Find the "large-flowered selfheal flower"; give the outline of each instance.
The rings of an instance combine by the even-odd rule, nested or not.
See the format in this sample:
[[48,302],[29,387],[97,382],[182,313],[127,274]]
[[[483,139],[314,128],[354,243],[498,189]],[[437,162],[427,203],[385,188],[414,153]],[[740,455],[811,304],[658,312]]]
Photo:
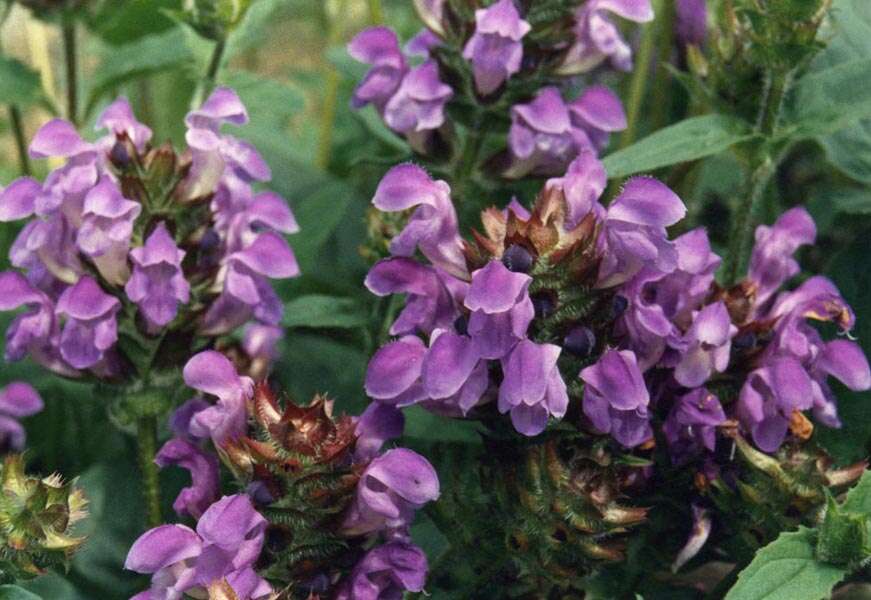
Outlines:
[[754,246],[750,260],[748,279],[755,287],[755,304],[760,307],[778,290],[780,286],[799,272],[800,268],[793,256],[797,249],[803,245],[812,244],[816,236],[816,227],[811,217],[804,208],[796,207],[782,214],[772,226],[761,225],[756,229]]
[[[549,179],[545,186],[546,191],[556,190],[561,191],[565,202],[565,220],[564,225],[567,230],[573,230],[591,211],[598,215],[604,210],[598,202],[607,185],[607,175],[603,165],[592,152],[586,150],[581,152],[577,158],[571,162],[563,176]],[[525,219],[529,219],[528,214]]]
[[596,153],[603,149],[607,143],[610,132],[625,129],[626,118],[619,98],[602,86],[594,86],[585,91],[581,96],[570,104],[566,104],[557,87],[544,87],[530,103],[514,105],[511,110],[512,123],[509,132],[509,147],[512,157],[512,163],[505,174],[510,177],[521,177],[529,173],[555,175],[563,174],[573,159],[586,150]]
[[1,272],[0,277],[0,311],[12,311],[24,306],[27,310],[16,316],[6,331],[5,358],[9,362],[21,360],[29,353],[36,353],[52,345],[55,328],[54,305],[46,294],[32,286],[23,275],[16,272]]
[[44,406],[41,398],[34,388],[25,382],[13,382],[0,390],[0,454],[10,451],[20,452],[24,448],[26,437],[25,431],[18,419],[39,413]]
[[681,357],[675,369],[674,376],[678,383],[689,388],[697,387],[706,382],[713,372],[723,372],[728,365],[730,357],[731,339],[737,332],[737,328],[731,322],[729,314],[724,303],[718,302],[706,306],[697,313],[692,325],[682,340]]
[[63,292],[58,300],[56,310],[57,315],[66,321],[60,336],[59,347],[61,355],[68,364],[77,369],[86,369],[92,367],[102,360],[117,340],[117,325],[116,316],[121,307],[118,299],[104,292],[91,276],[83,276],[75,285],[68,288]]
[[136,597],[145,600],[179,600],[186,592],[203,593],[213,583],[226,580],[242,598],[254,600],[268,596],[272,591],[268,583],[254,573],[253,566],[262,549],[267,522],[254,508],[249,498],[243,494],[225,497],[210,506],[200,518],[195,531],[183,525],[164,525],[150,530],[138,538],[129,551],[125,564],[126,569],[152,575],[151,590]]
[[652,437],[648,408],[650,397],[634,354],[630,351],[612,350],[607,351],[597,363],[582,370],[580,376],[585,383],[583,403],[583,411],[598,431],[609,434],[618,442],[626,447],[634,447]]
[[422,368],[421,379],[427,399],[421,404],[434,412],[451,416],[464,416],[480,402],[489,385],[489,376],[486,361],[481,360],[475,343],[470,338],[448,330],[436,330],[433,334],[430,348],[425,357]]
[[101,145],[111,147],[115,142],[118,135],[125,135],[139,151],[144,150],[146,143],[152,138],[152,130],[148,127],[136,120],[129,102],[126,98],[122,96],[115,100],[101,113],[96,122],[96,130],[106,129],[111,134],[106,137]]
[[365,382],[365,389],[368,396],[378,401],[398,407],[402,407],[417,403],[427,397],[420,379],[427,348],[418,337],[409,335],[400,338],[381,347],[374,355],[368,364]]
[[439,270],[406,257],[394,257],[380,261],[371,268],[365,279],[365,285],[371,292],[379,296],[401,293],[407,294],[405,306],[390,328],[391,335],[400,335],[418,332],[428,335],[437,328],[449,328],[459,315],[455,300],[445,283],[448,278],[462,287],[468,285],[438,271]]
[[211,437],[218,446],[227,439],[239,437],[246,432],[246,401],[253,396],[253,382],[249,377],[239,376],[233,364],[223,355],[215,351],[206,351],[195,355],[188,361],[183,370],[184,381],[188,386],[218,398],[218,402],[210,407],[195,413],[190,420],[189,429],[192,434],[200,438]]
[[551,344],[536,344],[528,339],[519,343],[502,362],[504,378],[499,390],[498,401],[498,408],[501,413],[510,412],[511,421],[517,431],[528,436],[536,436],[545,429],[549,417],[560,418],[564,416],[568,406],[567,388],[560,374],[557,363],[561,350],[559,346]]
[[698,388],[678,398],[670,411],[663,428],[671,454],[676,462],[680,462],[691,454],[704,448],[711,452],[715,451],[716,435],[716,427],[726,422],[726,416],[717,397],[704,388]]
[[650,266],[664,273],[673,272],[677,266],[677,252],[674,245],[667,237],[666,227],[676,223],[686,215],[686,208],[678,196],[660,181],[646,177],[635,177],[628,181],[621,192],[609,205],[602,227],[601,241],[603,256],[598,279],[598,287],[609,287],[625,282],[645,267]]
[[218,281],[223,285],[221,295],[217,298],[204,317],[201,332],[205,334],[216,334],[231,331],[253,317],[264,324],[275,325],[280,322],[283,308],[281,303],[270,284],[269,279],[296,277],[300,272],[294,253],[282,236],[270,231],[265,231],[258,236],[256,240],[244,249],[233,253],[227,257]]
[[411,145],[420,152],[424,152],[429,132],[442,126],[445,120],[444,107],[453,95],[453,89],[439,79],[438,66],[434,60],[429,60],[413,68],[404,76],[398,89],[385,106],[384,113],[384,121],[392,130],[405,135]]
[[750,373],[741,390],[737,407],[738,416],[743,427],[751,433],[754,442],[762,450],[769,453],[774,452],[782,445],[794,414],[811,409],[814,401],[813,383],[807,372],[795,358],[777,358],[770,361],[764,366]]
[[588,88],[575,100],[568,104],[573,133],[578,145],[578,150],[589,148],[598,153],[605,149],[608,143],[611,133],[624,130],[627,125],[627,119],[622,103],[617,95],[605,86],[596,85]]
[[435,470],[425,458],[408,449],[398,448],[388,451],[373,460],[364,471],[358,483],[356,496],[343,524],[343,531],[350,535],[358,535],[385,529],[402,531],[410,525],[416,512],[428,502],[436,500],[439,495],[439,483]]
[[159,223],[146,240],[144,245],[130,251],[130,258],[134,266],[133,273],[125,286],[125,291],[129,299],[137,305],[151,328],[160,328],[171,322],[178,313],[178,303],[187,304],[190,296],[190,285],[185,278],[181,268],[181,262],[185,253],[176,246],[164,223]]
[[352,100],[353,107],[359,108],[371,103],[382,113],[387,103],[397,90],[408,69],[406,62],[399,45],[399,41],[395,33],[387,27],[378,26],[367,29],[356,35],[347,46],[349,54],[359,61],[373,66],[355,90]]
[[471,284],[465,298],[465,305],[471,312],[468,324],[468,331],[478,355],[485,358],[496,359],[503,357],[513,348],[515,344],[525,337],[527,329],[534,316],[534,308],[528,293],[528,288],[533,279],[529,275],[510,271],[501,261],[492,260],[484,267],[473,273]]
[[401,411],[395,407],[379,402],[372,402],[355,422],[355,434],[357,438],[354,453],[354,462],[362,463],[375,458],[386,441],[398,437],[402,434],[404,426],[404,417]]
[[421,549],[404,541],[392,541],[369,550],[354,568],[348,580],[342,584],[335,600],[384,600],[401,598],[404,591],[421,592],[424,587],[428,567],[426,557]]
[[182,489],[174,502],[173,507],[179,515],[199,518],[203,513],[219,497],[219,470],[217,456],[205,452],[197,446],[186,440],[178,438],[174,438],[165,443],[155,457],[155,463],[162,468],[172,465],[179,466],[189,471],[192,482],[191,486]]
[[386,212],[398,212],[416,207],[403,230],[390,243],[390,253],[396,256],[411,257],[418,248],[434,265],[455,276],[466,279],[468,274],[459,233],[457,216],[450,197],[450,188],[445,181],[435,181],[421,168],[411,164],[404,164],[393,168],[386,174],[379,184],[372,202],[375,207]]
[[85,196],[82,214],[82,222],[77,233],[77,244],[80,250],[94,261],[102,276],[109,282],[115,285],[123,284],[128,278],[127,254],[135,220],[141,212],[141,204],[125,199],[114,181],[104,176]]
[[463,57],[472,63],[474,77],[477,90],[484,95],[492,94],[509,78],[520,70],[523,57],[522,39],[531,29],[531,25],[522,19],[512,0],[500,0],[488,7],[475,11],[476,29],[463,50]]
[[618,27],[610,20],[608,12],[637,23],[643,23],[651,21],[654,15],[650,0],[589,0],[577,10],[575,30],[576,39],[569,51],[559,71],[564,74],[570,74],[586,72],[596,67],[605,60],[609,60],[614,68],[625,71],[632,70],[632,50],[620,33]]

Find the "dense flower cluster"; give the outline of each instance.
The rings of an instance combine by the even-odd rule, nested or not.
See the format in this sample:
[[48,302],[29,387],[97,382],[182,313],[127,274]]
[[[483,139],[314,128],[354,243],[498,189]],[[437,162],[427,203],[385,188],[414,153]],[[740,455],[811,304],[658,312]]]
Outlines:
[[[649,1],[581,1],[576,8],[565,7],[566,14],[535,15],[535,8],[530,6],[528,18],[535,19],[535,26],[525,19],[514,0],[500,0],[475,11],[473,21],[467,22],[446,2],[421,2],[415,3],[427,29],[410,41],[404,54],[395,33],[384,27],[369,28],[354,38],[347,49],[353,58],[372,66],[354,93],[353,106],[359,108],[372,103],[390,129],[405,137],[416,152],[427,155],[432,137],[438,130],[443,138],[451,137],[445,119],[445,106],[453,101],[483,105],[483,110],[504,110],[500,97],[508,91],[512,81],[536,80],[538,91],[530,93],[519,85],[511,93],[509,159],[503,175],[520,178],[530,172],[553,174],[564,171],[569,162],[584,149],[602,150],[611,132],[625,129],[626,120],[620,100],[604,86],[592,85],[576,99],[566,103],[559,88],[546,83],[558,83],[561,77],[588,72],[607,59],[616,69],[631,69],[631,49],[609,17],[613,14],[635,22],[648,22],[654,17]],[[412,67],[412,56],[423,55],[423,62]],[[561,35],[566,20],[575,24]],[[566,45],[565,36],[574,37],[574,43]]]
[[[378,402],[398,407],[419,404],[445,415],[486,417],[488,404],[509,415],[516,431],[531,437],[543,432],[550,419],[562,419],[575,401],[585,417],[575,423],[586,431],[608,435],[629,449],[653,442],[652,414],[664,410],[664,433],[676,461],[715,447],[716,428],[734,419],[763,451],[775,452],[788,436],[806,439],[812,429],[805,410],[826,426],[839,427],[834,397],[826,380],[833,376],[855,391],[871,389],[871,372],[859,346],[846,338],[827,342],[806,320],[835,321],[846,334],[854,326],[853,314],[830,281],[814,276],[792,291],[779,290],[799,269],[792,255],[800,245],[813,242],[815,226],[803,208],[788,211],[772,226],[759,226],[747,278],[734,288],[722,289],[713,280],[720,258],[713,253],[704,230],[697,229],[670,241],[665,228],[681,220],[686,210],[678,197],[660,182],[644,177],[631,178],[607,208],[598,202],[606,183],[605,170],[590,152],[573,161],[564,177],[549,180],[531,213],[513,200],[506,210],[489,209],[482,214],[484,233],[467,242],[460,237],[448,186],[412,164],[396,167],[383,178],[373,202],[381,211],[416,209],[389,249],[393,255],[372,267],[365,284],[376,295],[407,293],[406,307],[390,329],[398,338],[380,349],[369,363],[366,392]],[[418,250],[428,261],[413,258]]]
[[249,118],[238,96],[229,88],[219,88],[186,119],[189,152],[177,156],[170,146],[150,147],[151,129],[136,121],[125,98],[118,99],[104,110],[96,125],[109,133],[94,142],[85,141],[70,123],[56,118],[40,128],[29,147],[32,158],[64,158],[64,164],[51,172],[43,183],[27,177],[16,180],[0,193],[0,222],[28,219],[10,250],[10,262],[21,271],[0,272],[0,310],[24,309],[6,330],[6,359],[12,361],[28,356],[52,371],[71,378],[88,374],[108,380],[125,380],[138,358],[123,336],[136,340],[139,349],[173,331],[182,336],[221,336],[248,322],[269,328],[280,322],[282,307],[268,280],[298,275],[296,260],[282,235],[299,229],[285,201],[271,192],[255,192],[253,186],[270,178],[269,168],[251,144],[219,131],[223,123],[243,125]]
[[[183,405],[171,419],[175,437],[162,446],[156,460],[161,467],[176,465],[190,471],[192,485],[182,490],[174,504],[177,514],[197,519],[196,531],[183,525],[164,525],[146,532],[130,550],[126,568],[153,575],[151,589],[136,598],[167,598],[228,584],[240,600],[269,597],[274,587],[305,591],[304,599],[321,592],[332,597],[365,600],[393,597],[405,590],[422,591],[428,564],[422,551],[411,543],[409,528],[417,509],[439,497],[439,484],[434,469],[422,456],[401,447],[380,452],[384,442],[402,433],[402,414],[394,408],[374,404],[358,419],[331,417],[331,403],[319,398],[306,408],[287,402],[283,409],[265,384],[254,385],[251,379],[239,375],[230,360],[214,350],[194,355],[184,368],[185,383],[204,394]],[[247,492],[220,498],[219,462],[207,443],[208,439]],[[356,558],[354,569],[340,567]],[[267,550],[263,547],[266,537],[274,541]]]

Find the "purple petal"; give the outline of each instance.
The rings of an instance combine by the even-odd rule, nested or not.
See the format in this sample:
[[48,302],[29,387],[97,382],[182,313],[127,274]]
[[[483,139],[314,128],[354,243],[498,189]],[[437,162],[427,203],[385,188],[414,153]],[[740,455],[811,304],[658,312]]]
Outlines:
[[155,457],[155,463],[162,468],[172,465],[177,465],[189,471],[192,481],[192,485],[181,490],[173,505],[174,509],[179,515],[197,518],[219,497],[219,473],[217,457],[204,452],[198,447],[183,439],[175,438],[165,443]]
[[405,336],[380,348],[375,354],[368,365],[365,383],[365,388],[368,395],[374,399],[387,400],[394,399],[407,390],[419,379],[423,363],[427,350],[424,344],[419,338],[412,336]]
[[223,399],[241,396],[250,397],[253,390],[253,383],[247,377],[243,378],[239,376],[233,364],[221,353],[209,350],[194,355],[185,365],[183,371],[183,377],[186,384],[190,387]]
[[845,340],[837,340],[826,343],[819,365],[824,371],[838,379],[853,391],[865,391],[871,388],[871,371],[866,357],[860,346],[853,342]]
[[625,185],[621,193],[611,204],[608,209],[608,218],[641,225],[660,227],[666,227],[672,225],[682,219],[686,213],[686,208],[678,196],[664,184],[650,177],[632,177]]
[[90,320],[105,316],[111,312],[116,311],[120,308],[120,303],[116,298],[105,293],[92,277],[86,275],[81,277],[75,285],[64,290],[58,301],[57,308],[58,314],[66,315],[72,319],[83,320]]
[[355,431],[357,438],[354,456],[355,462],[363,462],[373,459],[386,441],[401,436],[404,426],[404,417],[402,412],[395,407],[378,402],[371,402],[356,422]]
[[581,118],[584,123],[606,132],[620,131],[625,129],[627,125],[626,115],[619,97],[606,87],[602,86],[591,86],[576,100],[569,105],[569,111]]
[[14,181],[6,188],[0,191],[0,222],[8,222],[26,218],[32,215],[35,209],[36,196],[42,191],[42,184],[29,177],[23,177]]
[[515,105],[511,110],[513,115],[520,117],[531,128],[542,133],[559,134],[567,132],[571,126],[568,109],[558,89],[554,87],[547,87],[542,89],[531,103]]
[[645,385],[634,354],[630,351],[608,350],[596,364],[582,370],[580,376],[587,385],[595,389],[597,393],[606,399],[610,405],[619,410],[634,410],[642,407],[646,407],[649,402],[649,395]]
[[0,413],[17,418],[27,417],[40,412],[44,407],[43,401],[35,389],[27,383],[18,381],[10,383],[4,388],[0,389]]
[[482,311],[488,314],[499,313],[507,311],[515,305],[525,293],[532,280],[531,276],[521,273],[515,273],[509,270],[499,260],[492,260],[483,268],[476,271],[472,274],[472,282],[465,299],[465,306],[472,311]]
[[193,127],[200,127],[214,123],[216,127],[222,122],[238,125],[245,125],[248,121],[248,113],[236,92],[227,87],[217,87],[199,109],[188,114],[185,120],[186,124]]
[[248,209],[252,222],[263,224],[285,234],[291,234],[299,231],[299,226],[291,210],[284,199],[276,193],[266,191],[256,195],[252,204]]
[[29,147],[29,153],[31,157],[36,159],[54,157],[69,157],[92,150],[93,146],[82,139],[74,126],[67,121],[60,119],[52,119],[38,130]]
[[430,397],[434,399],[446,398],[457,393],[469,378],[479,359],[478,355],[470,339],[447,331],[440,334],[433,343],[424,360],[422,371],[422,379],[424,387]]
[[[439,483],[435,470],[425,458],[410,450],[403,448],[397,448],[388,451],[371,462],[364,474],[363,479],[371,478],[376,480],[382,485],[413,505],[420,506],[439,497]],[[376,495],[380,497],[381,493],[367,488],[360,493],[367,501],[372,500],[374,505],[380,504],[381,500],[375,500]]]
[[522,434],[530,437],[535,436],[543,432],[547,425],[548,419],[548,411],[543,405],[539,404],[531,406],[524,404],[520,404],[511,408],[510,412],[510,416],[512,424],[517,431]]
[[163,525],[148,531],[136,540],[128,553],[125,563],[125,568],[141,573],[154,573],[161,569],[199,555],[202,546],[200,538],[194,530],[182,525]]
[[97,129],[107,129],[115,135],[125,133],[136,147],[141,150],[152,137],[151,129],[137,121],[128,100],[122,96],[117,99],[104,110],[98,118],[96,124]]
[[551,344],[537,344],[529,340],[523,340],[517,344],[508,357],[503,366],[504,379],[499,391],[499,406],[501,412],[506,412],[508,408],[523,404],[531,406],[539,403],[544,399],[548,386],[551,374],[555,367],[561,351],[561,347]]
[[437,196],[450,194],[450,190],[444,182],[432,180],[425,170],[415,165],[409,163],[393,167],[384,177],[379,184],[372,201],[377,208],[388,212],[401,211],[420,204],[434,205],[438,203]]
[[285,278],[297,276],[300,271],[294,255],[286,241],[279,234],[267,231],[262,233],[245,249],[232,255],[230,260],[236,260],[244,264],[256,273],[272,278]]

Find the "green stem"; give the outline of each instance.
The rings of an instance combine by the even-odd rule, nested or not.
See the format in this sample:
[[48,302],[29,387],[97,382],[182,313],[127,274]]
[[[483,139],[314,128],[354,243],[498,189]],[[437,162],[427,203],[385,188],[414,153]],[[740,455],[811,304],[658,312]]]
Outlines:
[[205,79],[205,83],[208,89],[206,89],[206,93],[210,92],[214,84],[223,59],[223,57],[226,47],[226,40],[220,40],[215,43],[208,67]]
[[760,149],[755,156],[754,165],[748,182],[747,189],[734,214],[729,244],[729,252],[726,258],[725,285],[734,285],[746,269],[752,249],[755,228],[760,220],[765,192],[777,168],[777,162],[772,156],[768,148],[771,139],[776,131],[784,99],[787,93],[791,79],[791,71],[779,71],[770,74],[757,123],[757,129],[764,137]]
[[337,15],[342,14],[347,3],[343,1],[338,4],[336,15],[331,14],[325,7],[324,14],[325,27],[328,31],[327,42],[324,49],[325,77],[324,93],[319,123],[319,137],[316,158],[316,164],[326,171],[331,161],[332,152],[333,132],[337,110],[339,90],[341,82],[341,77],[338,71],[330,62],[325,53],[332,47],[339,43],[341,36],[341,28],[338,23]]
[[368,0],[369,21],[373,25],[381,25],[384,21],[384,17],[381,0]]
[[158,473],[158,467],[154,461],[156,453],[157,441],[157,416],[144,416],[137,421],[137,437],[139,464],[142,474],[143,495],[146,511],[147,524],[149,528],[159,526],[162,522],[160,503],[160,493]]
[[653,112],[652,127],[654,131],[663,127],[668,123],[671,106],[671,76],[666,66],[670,59],[674,44],[675,0],[665,0],[661,10],[661,15],[658,20],[659,31],[657,35],[658,45],[657,63],[655,71],[654,81],[651,89],[653,95],[651,104]]
[[71,17],[65,16],[62,23],[62,33],[66,72],[67,100],[67,119],[75,125],[78,125],[78,78],[76,30],[75,20]]
[[[630,82],[629,97],[627,104],[627,126],[620,140],[620,147],[624,148],[632,144],[636,139],[642,104],[646,93],[650,70],[650,64],[656,43],[657,33],[657,28],[653,23],[646,25],[635,60],[633,76]],[[656,4],[657,13],[661,3]]]
[[15,105],[9,105],[9,112],[10,120],[15,140],[18,155],[21,174],[26,176],[31,174],[31,170],[27,150],[27,146],[23,128],[22,116],[19,108]]

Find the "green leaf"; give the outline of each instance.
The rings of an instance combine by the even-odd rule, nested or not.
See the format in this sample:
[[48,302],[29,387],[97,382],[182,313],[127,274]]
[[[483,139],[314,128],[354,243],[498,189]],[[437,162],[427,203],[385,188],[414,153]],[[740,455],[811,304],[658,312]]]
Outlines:
[[42,600],[42,598],[33,593],[15,585],[2,585],[0,588],[0,600]]
[[256,128],[258,118],[270,119],[274,122],[284,121],[301,111],[304,107],[304,97],[302,91],[283,82],[266,78],[251,72],[242,70],[224,70],[219,78],[222,83],[234,89],[239,95],[252,118],[252,123]]
[[365,326],[369,320],[366,306],[357,299],[338,297],[316,294],[312,294],[299,297],[285,304],[285,312],[282,324],[285,328],[297,327],[318,328],[338,328],[351,329]]
[[871,215],[871,190],[864,188],[849,188],[831,192],[829,199],[831,203],[831,209],[837,212],[852,215]]
[[819,562],[815,558],[815,534],[812,530],[802,527],[798,531],[782,533],[776,540],[763,548],[757,553],[750,565],[741,572],[736,583],[726,596],[726,600],[820,600],[830,597],[831,589],[849,573],[843,568]]
[[605,158],[604,162],[609,178],[617,178],[641,172],[648,172],[658,168],[698,159],[717,154],[736,144],[752,138],[754,134],[750,126],[742,120],[731,116],[713,114],[691,118],[660,130],[626,148],[613,153]]
[[146,36],[135,41],[121,46],[110,46],[104,49],[88,96],[88,113],[92,110],[102,96],[118,87],[122,84],[140,77],[192,63],[193,56],[186,42],[186,33],[180,28],[176,27],[164,33]]
[[865,471],[857,484],[847,492],[845,501],[841,506],[842,511],[852,513],[871,515],[871,471]]
[[802,78],[797,84],[787,111],[784,127],[795,127],[795,134],[809,137],[837,132],[852,123],[871,116],[871,87],[867,83],[871,77],[871,59],[865,58],[847,62],[823,71],[810,74]]
[[10,57],[0,55],[0,103],[11,104],[24,108],[36,103],[43,99],[43,94],[39,74],[20,61]]
[[181,4],[180,0],[122,0],[109,3],[98,4],[98,12],[88,17],[89,27],[91,31],[110,44],[122,45],[147,35],[163,32],[175,26],[175,22],[165,15],[163,11],[178,8]]

